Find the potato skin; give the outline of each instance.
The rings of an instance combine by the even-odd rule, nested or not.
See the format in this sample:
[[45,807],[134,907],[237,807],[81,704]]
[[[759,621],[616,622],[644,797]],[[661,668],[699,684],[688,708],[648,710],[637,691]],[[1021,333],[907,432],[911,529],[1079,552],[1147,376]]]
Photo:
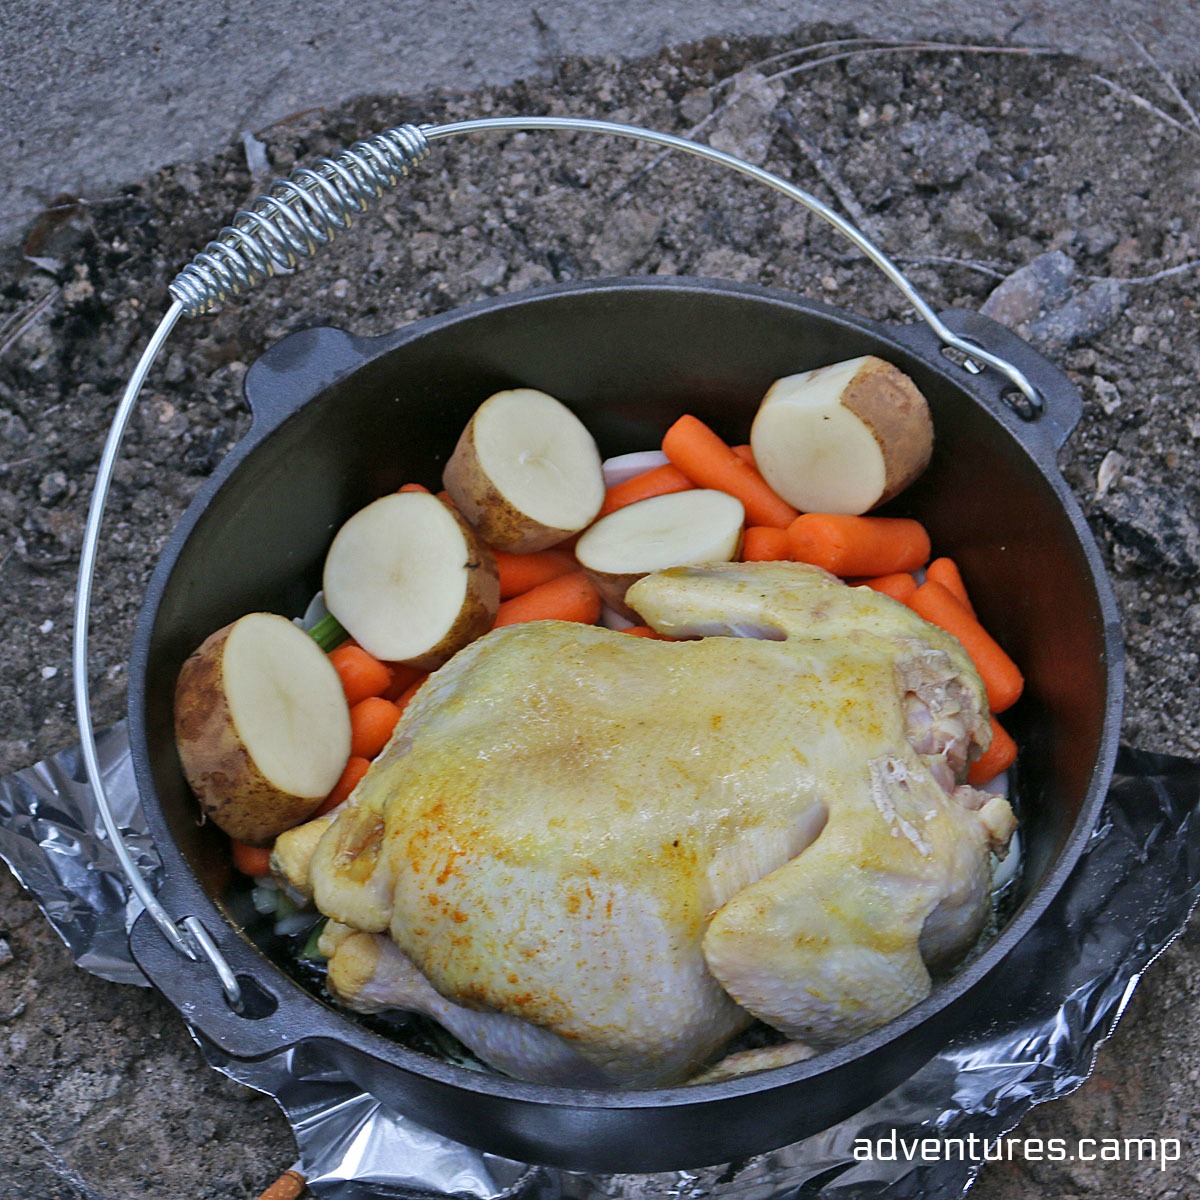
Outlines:
[[323,797],[296,797],[280,790],[262,775],[234,726],[227,699],[224,680],[224,648],[235,621],[209,636],[183,664],[176,684],[174,708],[175,739],[184,773],[206,816],[233,839],[257,846],[268,846],[278,834],[306,820],[320,806]]
[[933,424],[925,398],[910,378],[891,363],[874,356],[868,356],[842,395],[841,405],[863,421],[883,450],[885,479],[883,492],[873,507],[878,507],[902,492],[924,472],[931,458],[934,438]]
[[452,504],[447,507],[461,529],[467,544],[468,558],[466,565],[468,573],[467,586],[463,602],[455,621],[438,644],[424,654],[404,660],[406,664],[422,670],[432,671],[441,666],[461,649],[492,628],[500,602],[498,568],[492,551],[464,516]]
[[544,525],[518,510],[493,484],[479,462],[475,441],[477,416],[472,415],[443,471],[443,484],[462,515],[490,546],[512,553],[530,553],[553,546],[579,530],[558,529]]
[[625,596],[630,587],[651,572],[639,572],[620,574],[608,573],[584,567],[585,573],[598,590],[604,603],[618,615],[637,624],[642,624],[642,617],[626,603]]

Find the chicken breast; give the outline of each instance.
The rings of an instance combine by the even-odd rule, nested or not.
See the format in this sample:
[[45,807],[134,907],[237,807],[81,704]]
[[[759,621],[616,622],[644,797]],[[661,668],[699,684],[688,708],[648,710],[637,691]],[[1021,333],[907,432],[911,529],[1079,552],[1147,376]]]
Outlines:
[[[683,1081],[707,1064],[755,1017],[816,1047],[834,1045],[889,1020],[929,992],[928,962],[947,963],[973,943],[988,912],[989,850],[1005,843],[1014,825],[1007,804],[957,783],[990,734],[983,687],[958,643],[893,600],[799,564],[728,564],[658,572],[631,588],[628,602],[659,631],[700,640],[657,642],[578,624],[548,621],[500,628],[472,644],[431,677],[408,708],[389,745],[318,842],[308,872],[318,908],[341,923],[380,939],[349,971],[331,957],[330,984],[351,1006],[431,1008],[430,987],[443,1021],[484,1057],[513,1074],[544,1081],[655,1087]],[[496,1047],[512,1034],[517,1049]]]

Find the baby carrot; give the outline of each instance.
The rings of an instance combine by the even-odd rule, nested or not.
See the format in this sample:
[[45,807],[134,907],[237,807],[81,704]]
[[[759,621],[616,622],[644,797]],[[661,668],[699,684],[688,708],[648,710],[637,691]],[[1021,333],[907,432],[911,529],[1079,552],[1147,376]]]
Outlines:
[[328,795],[315,812],[312,817],[322,816],[346,800],[368,770],[370,763],[366,757],[351,755],[348,760],[342,774]]
[[751,465],[755,465],[752,447],[748,444],[741,444],[730,447],[734,453]]
[[391,673],[387,666],[355,644],[346,644],[330,652],[328,656],[339,676],[348,703],[351,707],[369,696],[381,696],[391,684]]
[[368,759],[374,759],[385,746],[401,714],[397,705],[380,697],[368,697],[350,708],[351,735],[351,755]]
[[957,564],[949,557],[940,557],[930,562],[926,569],[926,578],[939,582],[949,591],[975,616],[975,611],[964,584]]
[[633,625],[620,631],[633,636],[656,640],[661,640],[672,641],[679,640],[659,633],[651,627],[646,625]]
[[742,561],[778,561],[790,559],[790,555],[786,530],[768,526],[752,526],[747,527],[744,532],[741,554]]
[[602,517],[621,508],[638,501],[660,495],[692,489],[694,485],[683,472],[673,465],[668,463],[642,473],[607,489],[605,499],[597,516]]
[[428,673],[418,668],[402,663],[391,662],[387,664],[391,675],[391,681],[388,687],[382,694],[385,699],[394,702],[412,686],[415,681],[422,681],[426,678]]
[[971,764],[968,770],[967,782],[975,787],[984,784],[1010,767],[1016,759],[1017,753],[1016,743],[1004,728],[992,716],[991,721],[993,736],[990,746],[982,755]]
[[237,840],[231,840],[232,852],[234,864],[237,870],[246,875],[254,877],[267,876],[271,874],[270,862],[271,848],[253,846]]
[[697,486],[724,491],[740,500],[744,504],[748,524],[784,528],[797,516],[797,511],[776,495],[756,469],[742,458],[705,424],[693,416],[685,414],[673,424],[663,438],[662,449],[672,463]]
[[935,580],[927,580],[914,593],[908,602],[911,608],[926,620],[940,627],[958,639],[974,664],[986,688],[989,707],[993,713],[1003,712],[1017,701],[1023,688],[1023,676],[1014,662],[977,620],[945,586]]
[[556,548],[525,554],[515,554],[493,549],[499,574],[500,598],[504,600],[523,593],[550,580],[578,570],[579,565],[574,556],[562,550]]
[[542,619],[568,620],[591,624],[599,620],[601,601],[598,591],[583,571],[576,571],[539,585],[521,595],[502,602],[497,613],[495,627]]
[[421,492],[429,495],[430,489],[418,483],[412,482],[401,485],[397,490],[401,493],[412,492]]
[[903,603],[907,603],[916,590],[918,585],[912,574],[905,572],[896,572],[865,579],[860,581],[861,586],[866,586],[883,593]]
[[796,560],[820,566],[840,576],[875,576],[912,571],[924,565],[929,560],[930,544],[928,535],[921,523],[909,518],[893,518],[821,513],[806,513],[797,517],[787,528],[790,556]]

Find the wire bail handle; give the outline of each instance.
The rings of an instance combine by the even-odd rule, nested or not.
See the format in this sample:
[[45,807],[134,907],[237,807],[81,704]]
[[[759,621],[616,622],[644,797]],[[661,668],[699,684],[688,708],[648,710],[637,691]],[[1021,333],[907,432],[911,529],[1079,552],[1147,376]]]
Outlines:
[[168,285],[172,302],[138,362],[115,413],[98,467],[83,538],[74,616],[73,669],[76,714],[86,772],[108,836],[129,885],[171,945],[192,962],[207,959],[218,975],[226,999],[235,1012],[242,1009],[241,989],[227,961],[199,919],[190,915],[176,922],[166,912],[136,866],[112,812],[100,770],[91,713],[88,677],[88,630],[91,596],[104,510],[121,442],[148,372],[179,318],[208,313],[282,271],[290,271],[351,227],[353,220],[397,186],[430,152],[431,142],[483,132],[551,130],[606,134],[678,150],[731,169],[787,196],[827,222],[864,253],[900,292],[944,345],[966,356],[965,369],[978,374],[986,364],[1006,376],[1024,396],[1022,405],[1011,405],[1022,418],[1032,421],[1045,410],[1039,390],[1017,366],[949,330],[897,265],[860,230],[813,195],[762,168],[707,145],[633,125],[575,117],[519,116],[474,119],[437,125],[398,125],[275,182],[227,225]]

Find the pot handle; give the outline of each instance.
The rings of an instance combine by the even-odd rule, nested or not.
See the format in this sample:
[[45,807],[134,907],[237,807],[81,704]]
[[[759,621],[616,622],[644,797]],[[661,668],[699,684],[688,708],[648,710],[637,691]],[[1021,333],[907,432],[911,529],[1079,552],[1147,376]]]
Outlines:
[[[306,1022],[295,1006],[309,999],[291,985],[271,989],[263,984],[262,958],[252,946],[227,930],[221,930],[214,939],[196,917],[186,918],[188,938],[208,939],[210,949],[202,956],[210,961],[181,961],[179,955],[160,934],[150,913],[141,913],[129,932],[130,953],[135,963],[150,982],[176,1007],[193,1030],[238,1059],[259,1059],[293,1045]],[[176,895],[167,879],[158,896],[167,908],[186,910],[187,898]]]
[[[985,372],[973,361],[960,362],[964,372],[962,386],[1005,420],[1016,436],[1033,454],[1047,445],[1052,455],[1061,449],[1082,416],[1083,402],[1077,388],[1063,371],[1007,327],[973,310],[949,309],[939,315],[946,326],[1018,367],[1035,386],[1044,404],[1034,421],[1022,394],[994,373]],[[888,335],[908,346],[942,370],[948,357],[945,345],[924,325],[912,324],[890,329]]]
[[787,196],[827,222],[865,254],[906,299],[943,344],[1004,374],[1025,398],[1015,409],[1023,419],[1035,420],[1044,408],[1038,388],[1016,364],[955,332],[943,322],[899,267],[857,227],[805,190],[760,167],[715,148],[677,136],[622,123],[575,117],[519,116],[474,119],[440,125],[400,125],[354,145],[335,157],[318,160],[317,168],[301,168],[279,181],[238,215],[175,277],[168,290],[184,315],[196,316],[213,310],[281,270],[290,271],[351,226],[354,217],[407,176],[412,166],[426,158],[434,141],[478,133],[547,130],[599,133],[640,141],[700,157],[751,178]]
[[952,330],[932,309],[898,267],[856,227],[812,195],[764,169],[719,150],[677,136],[602,120],[543,116],[476,119],[439,125],[399,125],[274,183],[269,190],[240,212],[170,284],[171,304],[137,364],[117,408],[99,464],[83,538],[74,616],[73,665],[75,707],[85,769],[107,832],[129,884],[172,947],[191,962],[207,959],[216,971],[229,1004],[236,1011],[244,1003],[236,975],[220,949],[194,917],[176,924],[145,882],[125,846],[105,794],[91,719],[88,674],[88,630],[91,594],[104,508],[120,444],[147,374],[179,317],[205,314],[280,271],[293,269],[352,225],[353,220],[407,176],[413,166],[428,156],[431,141],[484,132],[547,130],[599,133],[628,138],[695,155],[747,176],[789,197],[833,226],[864,253],[903,294],[941,344],[965,354],[968,364],[990,366],[1012,382],[1024,400],[1012,408],[1023,420],[1034,420],[1045,411],[1041,392],[1020,366]]

